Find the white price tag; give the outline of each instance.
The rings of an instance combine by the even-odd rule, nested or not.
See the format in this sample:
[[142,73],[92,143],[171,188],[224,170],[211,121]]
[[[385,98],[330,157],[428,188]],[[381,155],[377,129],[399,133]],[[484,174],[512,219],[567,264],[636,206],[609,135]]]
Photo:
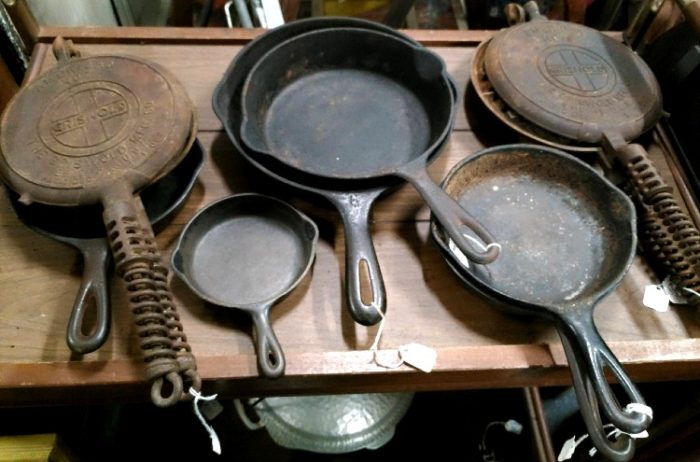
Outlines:
[[646,285],[643,298],[643,304],[652,309],[659,312],[666,312],[669,308],[670,298],[661,285]]
[[410,343],[399,347],[399,353],[403,362],[417,369],[427,373],[431,372],[436,362],[437,356],[437,352],[431,348],[417,343]]
[[575,436],[565,441],[559,454],[557,458],[557,462],[562,462],[570,459],[573,457],[577,444],[576,438]]

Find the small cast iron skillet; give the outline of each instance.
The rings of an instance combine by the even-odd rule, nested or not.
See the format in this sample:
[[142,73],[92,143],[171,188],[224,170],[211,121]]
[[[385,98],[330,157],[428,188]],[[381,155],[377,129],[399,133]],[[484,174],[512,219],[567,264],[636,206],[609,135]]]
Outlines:
[[249,193],[234,195],[212,203],[203,209],[187,224],[178,241],[171,260],[175,272],[200,298],[213,304],[249,312],[253,319],[257,336],[256,347],[259,367],[267,377],[277,377],[283,374],[285,366],[283,351],[270,325],[269,312],[273,305],[297,286],[310,269],[314,259],[318,232],[316,225],[305,215],[283,201],[263,195]]

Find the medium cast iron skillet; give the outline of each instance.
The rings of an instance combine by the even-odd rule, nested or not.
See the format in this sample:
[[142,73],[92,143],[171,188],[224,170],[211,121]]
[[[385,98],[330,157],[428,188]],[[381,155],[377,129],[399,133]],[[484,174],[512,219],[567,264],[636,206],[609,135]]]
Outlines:
[[[561,336],[567,338],[577,358],[584,365],[605,414],[617,428],[632,433],[642,432],[650,422],[649,417],[622,409],[605,379],[605,367],[613,373],[632,402],[643,403],[643,399],[599,334],[593,322],[593,310],[596,304],[620,283],[634,257],[636,241],[634,208],[627,196],[581,161],[554,149],[531,145],[509,145],[484,150],[456,164],[442,183],[445,191],[473,213],[481,217],[485,225],[497,231],[495,238],[502,247],[501,257],[491,265],[461,264],[459,273],[474,286],[522,312],[543,316],[555,322]],[[453,253],[448,240],[436,219],[432,235],[444,252]]]
[[313,175],[330,179],[362,180],[398,177],[410,181],[426,201],[463,253],[479,263],[490,263],[498,256],[498,247],[476,250],[473,243],[462,237],[462,228],[471,228],[484,243],[490,244],[492,240],[487,230],[446,195],[427,173],[427,165],[435,150],[450,133],[455,108],[449,83],[445,76],[445,65],[440,57],[427,49],[414,46],[389,34],[352,28],[334,28],[307,32],[283,42],[266,53],[248,74],[242,93],[243,120],[241,126],[241,137],[251,151],[270,156],[294,168]]

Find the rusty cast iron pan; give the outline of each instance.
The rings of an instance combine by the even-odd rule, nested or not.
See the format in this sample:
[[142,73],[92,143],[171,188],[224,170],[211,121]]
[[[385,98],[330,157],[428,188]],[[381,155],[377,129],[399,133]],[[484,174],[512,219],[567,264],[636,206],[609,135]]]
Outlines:
[[[353,181],[326,179],[299,171],[269,156],[261,156],[249,150],[240,140],[241,112],[241,93],[247,75],[261,57],[278,44],[288,39],[309,31],[340,27],[349,27],[379,31],[393,35],[411,44],[418,45],[407,36],[379,23],[353,18],[336,18],[324,17],[294,21],[267,32],[249,43],[238,53],[214,91],[213,107],[237,151],[258,169],[267,175],[290,186],[319,195],[333,204],[338,210],[344,222],[346,241],[346,295],[347,305],[353,318],[358,322],[365,325],[376,324],[381,318],[380,313],[386,310],[386,300],[384,284],[369,230],[369,215],[374,201],[398,184],[398,180],[391,181],[377,180]],[[365,265],[371,294],[368,300],[363,300],[360,290],[361,265]],[[453,103],[457,101],[457,90],[452,80],[447,75],[452,93]],[[439,153],[444,145],[440,145],[434,152]]]
[[[167,173],[179,163],[189,149],[196,127],[192,104],[181,84],[164,68],[139,58],[115,55],[81,57],[71,44],[59,38],[54,43],[57,65],[28,84],[9,102],[0,122],[0,173],[8,186],[18,193],[22,203],[38,202],[52,205],[71,206],[101,203],[104,207],[103,218],[110,240],[117,271],[125,283],[145,362],[147,376],[151,381],[151,399],[158,406],[168,406],[187,396],[180,371],[199,387],[192,356],[181,327],[173,323],[177,315],[167,283],[167,269],[163,264],[141,201],[135,193]],[[171,387],[163,387],[166,380]]]
[[[501,258],[489,265],[459,265],[460,275],[484,292],[519,311],[538,315],[554,320],[562,337],[566,337],[590,377],[605,414],[620,430],[636,433],[645,429],[651,419],[640,414],[623,411],[605,380],[604,368],[610,369],[632,401],[643,403],[643,399],[601,338],[593,322],[593,310],[596,304],[621,282],[634,256],[636,242],[634,209],[628,197],[585,164],[562,152],[546,147],[530,145],[507,145],[482,151],[456,165],[443,181],[443,188],[464,207],[481,217],[485,225],[495,230],[496,241],[502,245]],[[453,252],[444,233],[437,224],[433,229],[433,236],[444,252]]]
[[660,88],[651,70],[630,48],[592,28],[572,23],[548,20],[539,14],[533,1],[527,6],[531,21],[505,29],[493,37],[484,52],[484,67],[489,80],[500,97],[516,112],[532,122],[554,133],[570,139],[592,144],[601,144],[604,136],[618,136],[628,142],[653,126],[662,114]]
[[416,47],[389,34],[352,28],[335,28],[307,32],[279,44],[260,59],[247,76],[242,95],[243,119],[240,136],[251,151],[271,156],[292,167],[320,177],[353,180],[399,177],[412,183],[444,225],[461,250],[476,262],[489,263],[497,257],[498,249],[474,250],[474,244],[463,238],[461,228],[471,228],[486,245],[492,242],[488,231],[453,201],[433,182],[425,167],[435,150],[450,133],[455,107],[443,60],[427,49]]
[[[34,203],[26,206],[19,203],[17,194],[10,191],[9,195],[13,209],[23,222],[41,234],[69,245],[80,251],[84,264],[82,282],[75,300],[67,328],[66,343],[74,353],[85,354],[99,349],[109,337],[111,314],[109,296],[109,284],[107,275],[111,262],[109,246],[102,221],[100,208],[95,206],[82,206],[69,208]],[[183,206],[193,187],[204,162],[204,153],[200,141],[195,141],[186,157],[171,172],[143,190],[140,194],[147,214],[154,230],[162,229],[168,220]],[[88,331],[87,320],[90,301],[94,301],[94,326]]]
[[467,90],[472,89],[487,109],[501,122],[526,138],[552,147],[575,153],[585,154],[599,152],[599,145],[580,142],[556,134],[530,121],[509,107],[494,89],[486,73],[484,65],[484,53],[491,41],[487,40],[479,45],[475,52],[471,68],[470,83]]
[[200,211],[185,227],[172,254],[172,265],[177,275],[202,299],[216,305],[248,311],[252,317],[256,330],[256,348],[260,370],[268,377],[278,377],[283,374],[285,366],[283,351],[270,325],[269,312],[273,305],[297,286],[310,269],[314,259],[318,230],[313,221],[287,203],[271,197],[250,193],[231,196],[213,203]]

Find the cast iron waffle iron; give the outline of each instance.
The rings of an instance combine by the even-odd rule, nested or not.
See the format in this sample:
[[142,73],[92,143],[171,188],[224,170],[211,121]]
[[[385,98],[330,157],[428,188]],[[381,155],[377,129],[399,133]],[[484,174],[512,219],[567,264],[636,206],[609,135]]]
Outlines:
[[136,192],[167,173],[180,162],[194,140],[196,124],[192,105],[183,87],[165,69],[139,58],[112,55],[83,57],[70,43],[58,37],[53,45],[58,64],[23,88],[11,101],[1,119],[0,134],[0,172],[7,185],[19,194],[22,203],[38,202],[52,205],[73,206],[100,203],[104,206],[103,216],[117,272],[123,280],[141,344],[148,379],[152,381],[151,398],[156,405],[168,406],[187,396],[183,378],[198,390],[200,383],[191,349],[186,340],[167,281],[168,269],[163,263],[142,204]]

